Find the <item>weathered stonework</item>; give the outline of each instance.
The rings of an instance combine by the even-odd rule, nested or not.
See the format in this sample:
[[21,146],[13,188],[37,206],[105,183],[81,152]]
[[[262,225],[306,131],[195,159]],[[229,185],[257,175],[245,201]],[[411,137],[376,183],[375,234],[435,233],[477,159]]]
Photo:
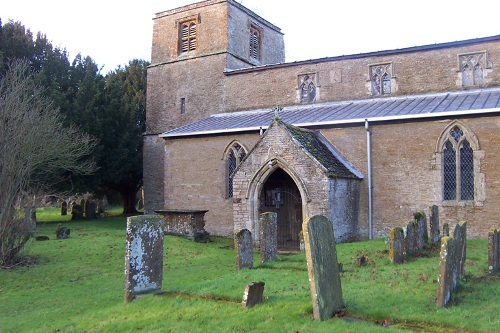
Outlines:
[[455,225],[453,237],[444,236],[441,240],[440,263],[438,281],[437,304],[438,308],[445,307],[450,301],[453,293],[458,287],[459,278],[465,274],[466,246],[467,224],[464,222]]
[[254,306],[257,304],[262,303],[263,299],[263,295],[265,283],[263,282],[251,282],[253,283],[247,285],[245,288],[244,295],[242,300],[242,304],[243,308],[249,308]]
[[404,258],[404,243],[405,241],[404,236],[404,232],[402,228],[395,228],[390,230],[389,241],[389,258],[392,263],[397,264],[401,263]]
[[162,227],[163,221],[160,216],[152,215],[127,217],[126,249],[125,260],[125,303],[129,302],[133,300],[137,294],[145,293],[153,291],[161,290],[162,286],[163,268],[163,232]]
[[277,213],[262,213],[259,220],[260,224],[260,259],[261,263],[272,261],[277,261],[278,257],[277,256],[278,252],[277,241]]
[[326,217],[318,215],[306,220],[303,225],[303,229],[310,288],[312,298],[314,319],[322,321],[333,317],[336,312],[344,307],[339,268],[336,251],[334,232],[332,224]]
[[439,215],[439,209],[437,205],[433,205],[429,207],[430,215],[430,240],[432,243],[436,243],[439,241],[440,237]]
[[253,246],[252,236],[251,232],[247,229],[243,229],[234,234],[234,238],[236,261],[236,271],[245,268],[253,268],[254,262],[253,264],[254,259]]

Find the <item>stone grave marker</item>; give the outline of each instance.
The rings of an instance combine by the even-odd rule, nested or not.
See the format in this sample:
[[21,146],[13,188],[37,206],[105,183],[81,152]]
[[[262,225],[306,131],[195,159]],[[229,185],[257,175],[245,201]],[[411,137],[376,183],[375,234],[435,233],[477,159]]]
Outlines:
[[249,308],[252,307],[257,304],[262,303],[263,299],[263,295],[265,283],[263,282],[251,282],[253,283],[247,285],[245,289],[242,302],[242,306],[245,308]]
[[63,225],[59,223],[56,229],[56,238],[59,239],[66,239],[70,237],[70,229],[66,227],[62,226]]
[[62,202],[61,207],[61,214],[62,216],[67,215],[68,206],[67,202],[63,201],[65,202]]
[[422,211],[423,212],[419,212],[414,215],[416,226],[417,224],[417,250],[421,250],[424,248],[425,244],[428,239],[427,224],[427,219],[426,214]]
[[79,220],[83,219],[83,210],[82,206],[78,205],[79,204],[74,204],[72,207],[72,220]]
[[161,290],[162,286],[163,258],[163,252],[164,236],[162,227],[163,219],[159,216],[155,215],[129,216],[127,220],[126,247],[125,264],[125,302],[127,303],[133,300],[137,294]]
[[389,243],[390,241],[389,257],[390,261],[395,264],[399,264],[399,263],[403,262],[404,256],[404,232],[402,228],[394,228],[390,230]]
[[462,221],[456,225],[453,233],[453,237],[455,240],[455,244],[456,248],[455,251],[457,260],[455,277],[458,279],[459,276],[465,275],[466,248],[467,222]]
[[438,281],[437,304],[438,307],[441,308],[447,305],[451,299],[451,294],[455,289],[454,280],[453,275],[455,271],[455,243],[453,237],[444,236],[441,240],[441,244],[440,261]]
[[500,273],[500,228],[496,229],[492,227],[488,234],[488,259],[489,273],[493,275]]
[[407,255],[411,255],[415,253],[417,250],[417,241],[418,235],[417,226],[416,222],[413,220],[407,223],[406,231],[405,244],[405,252]]
[[260,226],[260,259],[261,263],[269,261],[277,261],[277,213],[273,212],[267,212],[260,214],[259,222]]
[[90,200],[86,200],[85,203],[85,210],[84,208],[85,214],[85,218],[88,219],[97,219],[96,205],[95,201]]
[[430,240],[432,243],[436,243],[439,241],[440,237],[439,215],[438,205],[434,205],[430,207],[429,206],[430,214],[429,222],[430,226]]
[[303,224],[303,231],[308,271],[313,308],[314,319],[322,321],[333,317],[335,312],[344,307],[338,261],[337,258],[333,226],[331,222],[325,216],[317,215],[306,220]]
[[253,245],[252,236],[251,232],[247,229],[243,229],[235,233],[234,237],[236,257],[236,271],[244,268],[253,268],[254,255],[253,250]]

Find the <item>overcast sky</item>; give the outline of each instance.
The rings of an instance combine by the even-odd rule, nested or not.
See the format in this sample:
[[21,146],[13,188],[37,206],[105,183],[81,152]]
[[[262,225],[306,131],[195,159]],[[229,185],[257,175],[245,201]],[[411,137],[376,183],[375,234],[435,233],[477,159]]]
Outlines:
[[[467,1],[463,0],[421,0],[417,1],[399,0],[376,1],[372,0],[312,0],[302,1],[280,0],[237,0],[242,4],[280,28],[285,35],[286,62],[401,48],[491,36],[500,34],[500,0]],[[150,60],[152,32],[152,19],[155,13],[196,2],[188,0],[145,0],[141,1],[107,0],[65,1],[57,0],[4,0],[0,5],[0,16],[4,25],[9,19],[20,22],[35,34],[39,31],[45,33],[52,44],[68,49],[71,62],[78,53],[92,57],[99,66],[104,66],[103,74],[135,58]]]

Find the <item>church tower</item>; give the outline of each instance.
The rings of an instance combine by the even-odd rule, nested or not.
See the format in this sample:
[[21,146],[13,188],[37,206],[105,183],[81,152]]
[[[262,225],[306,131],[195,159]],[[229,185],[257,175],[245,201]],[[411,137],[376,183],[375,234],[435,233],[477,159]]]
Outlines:
[[[144,163],[150,165],[144,172],[145,200],[146,210],[163,209],[164,163],[164,142],[156,136],[168,130],[208,117],[212,114],[236,111],[226,106],[227,80],[226,73],[232,70],[285,62],[284,39],[280,29],[234,0],[208,0],[158,13],[153,18],[153,34],[151,62],[147,75],[146,135],[144,141]],[[243,85],[237,89],[246,89]]]

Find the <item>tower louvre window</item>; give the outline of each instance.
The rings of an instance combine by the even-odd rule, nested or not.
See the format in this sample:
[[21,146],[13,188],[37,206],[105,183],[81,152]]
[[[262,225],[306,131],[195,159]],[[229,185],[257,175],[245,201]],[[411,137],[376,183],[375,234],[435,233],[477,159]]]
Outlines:
[[256,27],[252,25],[250,28],[250,35],[249,54],[250,58],[257,59],[255,60],[260,60],[260,55],[261,35],[261,31]]
[[183,53],[192,51],[196,50],[197,46],[197,27],[196,20],[190,20],[192,21],[187,21],[180,24],[179,31],[179,48],[180,52],[178,53]]

